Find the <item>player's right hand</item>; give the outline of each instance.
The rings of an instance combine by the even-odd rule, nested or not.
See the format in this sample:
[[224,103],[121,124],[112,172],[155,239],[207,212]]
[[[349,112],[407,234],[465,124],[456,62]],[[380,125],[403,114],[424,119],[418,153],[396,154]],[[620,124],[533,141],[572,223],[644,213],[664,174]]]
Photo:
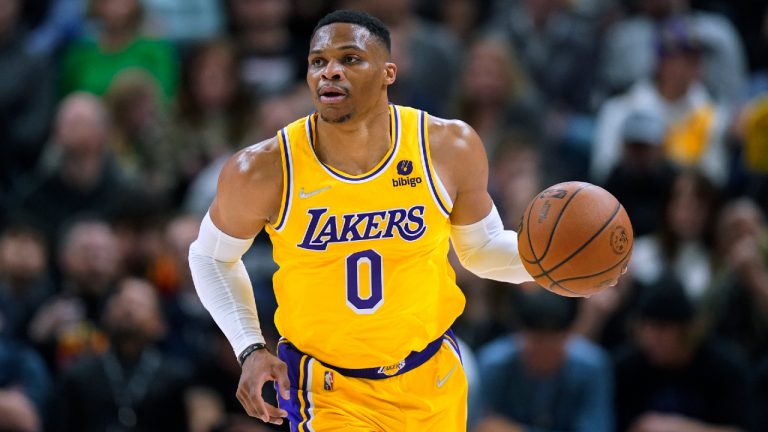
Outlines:
[[248,415],[276,425],[282,424],[284,418],[288,416],[286,411],[265,402],[262,396],[262,388],[267,381],[276,381],[281,398],[285,400],[290,399],[290,382],[288,377],[286,364],[264,348],[255,352],[247,357],[243,365],[240,379],[236,395]]

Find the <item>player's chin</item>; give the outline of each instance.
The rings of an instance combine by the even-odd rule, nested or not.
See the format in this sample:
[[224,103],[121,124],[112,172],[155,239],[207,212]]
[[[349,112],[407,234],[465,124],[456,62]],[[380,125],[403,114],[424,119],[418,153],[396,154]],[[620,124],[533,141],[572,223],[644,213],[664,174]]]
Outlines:
[[334,108],[328,109],[329,108],[319,110],[322,120],[331,123],[343,123],[351,119],[352,113],[348,110],[341,110]]

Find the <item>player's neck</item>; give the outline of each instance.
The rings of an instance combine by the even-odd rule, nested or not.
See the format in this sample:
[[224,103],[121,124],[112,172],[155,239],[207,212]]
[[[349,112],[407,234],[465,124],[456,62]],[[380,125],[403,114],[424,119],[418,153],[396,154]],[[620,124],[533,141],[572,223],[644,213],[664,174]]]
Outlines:
[[331,123],[318,118],[317,125],[317,139],[315,145],[315,151],[322,162],[346,173],[354,175],[364,174],[374,168],[383,158],[391,146],[392,140],[390,129],[390,111],[388,105],[374,108],[370,113],[363,113],[345,123]]

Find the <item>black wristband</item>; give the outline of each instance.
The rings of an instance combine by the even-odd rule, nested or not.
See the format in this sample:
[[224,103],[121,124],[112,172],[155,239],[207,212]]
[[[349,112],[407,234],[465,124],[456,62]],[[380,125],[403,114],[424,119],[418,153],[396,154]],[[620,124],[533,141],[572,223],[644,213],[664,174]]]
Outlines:
[[250,356],[253,352],[264,349],[268,350],[267,345],[264,343],[254,343],[245,348],[238,356],[238,363],[242,366],[249,355]]

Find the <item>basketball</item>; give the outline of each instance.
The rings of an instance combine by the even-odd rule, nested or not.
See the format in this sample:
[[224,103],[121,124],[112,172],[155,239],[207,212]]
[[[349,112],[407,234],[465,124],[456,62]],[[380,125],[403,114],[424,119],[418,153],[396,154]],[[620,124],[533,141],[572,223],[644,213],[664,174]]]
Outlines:
[[629,218],[624,208],[613,195],[598,186],[583,182],[565,182],[550,187],[538,194],[526,208],[519,227],[518,234],[520,256],[525,268],[538,284],[551,291],[564,296],[575,297],[589,296],[615,284],[630,260],[633,243],[633,232]]

